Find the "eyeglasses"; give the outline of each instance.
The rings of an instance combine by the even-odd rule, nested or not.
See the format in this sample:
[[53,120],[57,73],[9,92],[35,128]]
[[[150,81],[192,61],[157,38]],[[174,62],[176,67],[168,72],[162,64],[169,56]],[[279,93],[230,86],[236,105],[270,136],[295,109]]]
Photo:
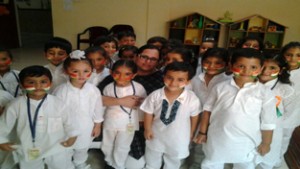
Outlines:
[[152,58],[146,55],[139,55],[140,58],[145,61],[149,60],[151,62],[156,62],[159,60],[156,58]]

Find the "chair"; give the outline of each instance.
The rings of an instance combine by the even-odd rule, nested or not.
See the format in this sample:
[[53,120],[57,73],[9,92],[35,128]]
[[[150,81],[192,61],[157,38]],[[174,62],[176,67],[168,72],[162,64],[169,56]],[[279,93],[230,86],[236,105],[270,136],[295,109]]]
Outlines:
[[[92,26],[94,27],[90,27],[86,29],[81,33],[77,34],[77,49],[80,49],[80,43],[88,43],[91,47],[93,43],[96,38],[100,36],[104,36],[108,35],[109,31],[107,28],[100,26]],[[88,38],[81,38],[81,35],[87,34],[85,33],[88,33]]]
[[120,24],[116,24],[118,25],[114,25],[109,31],[109,35],[111,35],[115,37],[117,37],[118,33],[121,32],[126,31],[130,31],[134,33],[134,30],[132,26],[130,25]]

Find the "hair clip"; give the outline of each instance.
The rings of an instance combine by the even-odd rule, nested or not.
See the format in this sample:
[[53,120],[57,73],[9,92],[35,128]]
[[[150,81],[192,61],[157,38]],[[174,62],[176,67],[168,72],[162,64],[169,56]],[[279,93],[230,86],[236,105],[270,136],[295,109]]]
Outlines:
[[85,56],[85,52],[80,50],[76,50],[70,53],[70,58],[73,59],[78,59],[79,60],[87,58]]

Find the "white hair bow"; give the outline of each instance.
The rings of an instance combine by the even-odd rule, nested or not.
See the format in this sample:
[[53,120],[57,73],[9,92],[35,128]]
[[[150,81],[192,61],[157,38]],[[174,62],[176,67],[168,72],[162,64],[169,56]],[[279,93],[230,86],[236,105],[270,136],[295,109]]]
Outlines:
[[80,50],[76,50],[70,53],[70,58],[73,59],[78,59],[79,60],[87,58],[85,56],[85,52]]

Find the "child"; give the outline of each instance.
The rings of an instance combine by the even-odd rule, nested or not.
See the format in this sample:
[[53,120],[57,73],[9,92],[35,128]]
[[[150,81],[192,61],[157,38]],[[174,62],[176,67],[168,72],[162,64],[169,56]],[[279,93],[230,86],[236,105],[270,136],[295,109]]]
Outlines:
[[119,50],[118,55],[119,59],[132,60],[138,56],[138,48],[135,46],[123,45],[125,46],[122,46]]
[[172,50],[168,51],[164,59],[164,66],[166,66],[171,63],[174,62],[183,62],[190,63],[192,58],[192,54],[191,50],[184,48],[176,48],[174,49],[170,49]]
[[115,61],[119,59],[114,55],[117,55],[118,43],[115,39],[114,37],[110,36],[101,36],[95,40],[94,46],[98,46],[103,48],[108,56],[107,66],[110,70]]
[[197,66],[193,66],[196,67],[196,75],[199,75],[202,71],[201,63],[202,61],[202,57],[203,55],[208,49],[217,47],[216,42],[213,40],[205,40],[205,42],[204,40],[200,46],[199,51],[199,55],[195,61],[194,61],[196,65]]
[[[209,48],[203,55],[201,61],[203,62],[201,63],[202,67],[201,74],[197,75],[193,78],[190,86],[188,86],[198,97],[200,100],[201,104],[204,104],[206,100],[209,95],[210,91],[215,85],[220,83],[231,78],[231,76],[227,76],[225,73],[227,66],[229,58],[227,50],[223,48]],[[191,155],[188,160],[190,164],[191,168],[193,166],[199,167],[201,164],[202,159],[203,161],[204,154],[202,150],[202,145],[201,145],[193,143],[191,145]]]
[[[130,108],[118,105],[114,106],[107,106],[105,113],[105,118],[103,130],[103,139],[101,148],[105,156],[105,160],[108,165],[118,169],[124,169],[126,160],[128,156],[128,152],[130,151],[130,145],[132,141],[134,136],[134,132],[139,129],[139,118],[142,119],[138,113],[138,110],[134,108]],[[137,75],[137,68],[134,62],[129,60],[120,60],[115,62],[112,68],[112,77],[114,78],[114,82],[111,83],[104,88],[103,95],[118,98],[122,98],[130,95],[134,95],[142,98],[146,97],[146,91],[142,85],[131,80]]]
[[251,36],[247,36],[249,37],[246,37],[239,42],[236,47],[237,48],[251,48],[261,51],[265,50],[264,49],[264,45],[262,40],[260,39],[262,38]]
[[101,129],[101,123],[103,120],[103,111],[101,95],[99,91],[95,86],[91,84],[86,82],[91,75],[92,71],[92,63],[85,56],[83,51],[77,50],[71,53],[69,58],[65,59],[63,66],[66,73],[71,78],[68,82],[63,84],[59,86],[54,90],[54,94],[62,98],[65,104],[71,107],[71,111],[76,119],[73,123],[78,125],[79,130],[80,134],[77,138],[77,140],[73,147],[73,162],[76,169],[87,169],[91,167],[85,163],[88,157],[87,152],[93,138],[99,136]]
[[167,45],[168,41],[166,38],[159,36],[155,36],[153,37],[152,37],[147,40],[147,44],[149,45],[153,45],[155,46],[160,50],[162,49]]
[[136,37],[135,33],[134,33],[130,31],[121,31],[123,32],[119,32],[117,36],[118,42],[119,47],[121,47],[125,45],[135,46],[136,41]]
[[296,106],[295,103],[295,97],[294,90],[291,85],[289,78],[290,74],[289,74],[287,69],[288,65],[285,59],[278,55],[272,56],[274,55],[265,55],[264,68],[261,75],[260,74],[259,79],[264,85],[272,90],[277,100],[276,107],[277,119],[276,128],[273,133],[273,137],[271,145],[271,151],[263,157],[263,162],[259,165],[264,169],[272,169],[276,165],[281,163],[281,152],[283,132],[283,122],[290,119],[287,118],[293,113]]
[[67,40],[60,37],[54,37],[44,44],[44,50],[46,59],[51,63],[48,64],[44,66],[49,69],[51,73],[53,78],[52,83],[52,87],[50,91],[51,92],[58,86],[63,83],[65,83],[68,79],[68,77],[64,74],[63,67],[63,63],[70,53],[72,49],[72,47],[71,43]]
[[224,169],[224,163],[233,163],[235,168],[251,169],[255,169],[255,160],[257,151],[260,155],[264,155],[269,152],[272,139],[272,131],[275,127],[276,116],[275,107],[275,97],[270,90],[257,81],[256,78],[260,73],[263,65],[262,53],[253,49],[248,48],[246,49],[240,49],[234,52],[231,61],[231,68],[234,74],[234,78],[222,82],[216,85],[211,91],[204,105],[203,112],[201,117],[199,133],[196,139],[196,143],[203,143],[203,150],[206,155],[201,167],[204,169]]
[[[52,76],[49,70],[41,66],[31,66],[23,69],[19,75],[21,87],[26,91],[27,95],[18,97],[8,105],[4,113],[0,118],[1,133],[0,134],[0,149],[3,151],[13,152],[19,161],[20,167],[22,169],[44,168],[45,163],[50,169],[72,168],[71,163],[71,158],[69,155],[69,150],[65,148],[73,145],[76,139],[76,135],[79,134],[72,124],[69,114],[70,113],[64,102],[56,97],[46,93],[51,85]],[[14,132],[14,127],[18,137],[14,140],[8,140],[7,137],[11,132]]]
[[19,84],[19,80],[18,75],[19,71],[13,70],[11,70],[10,66],[12,62],[12,55],[9,50],[4,48],[0,47],[0,89],[1,89],[8,92],[13,96],[16,97],[22,94],[22,92],[20,89]]
[[[289,66],[290,78],[292,85],[295,90],[296,98],[299,98],[300,94],[300,84],[299,80],[300,76],[300,71],[299,66],[300,68],[300,61],[299,63],[300,57],[300,42],[290,42],[283,47],[280,53],[280,56],[285,58]],[[289,116],[289,120],[284,120],[283,139],[281,154],[281,158],[284,155],[287,150],[293,132],[296,127],[300,125],[300,110],[298,105],[295,109],[295,113]]]
[[193,70],[188,63],[180,62],[174,62],[168,65],[167,65],[164,71],[164,79],[165,87],[164,87],[153,92],[147,97],[140,107],[145,112],[144,123],[145,130],[144,135],[147,140],[146,145],[145,160],[146,158],[146,169],[150,169],[155,168],[159,169],[162,165],[162,159],[164,163],[164,169],[179,169],[181,164],[181,160],[185,158],[189,155],[189,151],[188,146],[195,130],[199,112],[200,112],[200,103],[198,98],[192,91],[183,89],[190,81],[192,77]]
[[109,69],[105,67],[106,64],[109,59],[106,52],[102,47],[94,46],[93,47],[89,47],[89,48],[85,50],[86,55],[89,60],[91,60],[91,61],[93,65],[93,72],[91,76],[88,80],[88,81],[96,86],[107,76],[109,75]]

